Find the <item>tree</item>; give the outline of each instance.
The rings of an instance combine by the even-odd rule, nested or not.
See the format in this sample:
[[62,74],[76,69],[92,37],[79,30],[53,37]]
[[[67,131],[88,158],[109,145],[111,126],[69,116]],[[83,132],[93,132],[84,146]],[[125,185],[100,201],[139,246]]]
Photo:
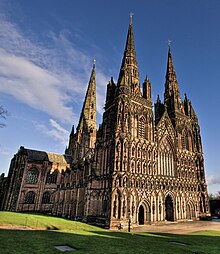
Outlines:
[[[0,118],[5,120],[7,115],[8,115],[8,113],[6,109],[1,105],[0,106]],[[5,124],[1,122],[0,123],[0,128],[6,127],[5,126]]]
[[220,200],[220,191],[218,191],[218,192],[214,194],[210,193],[209,196],[209,200]]

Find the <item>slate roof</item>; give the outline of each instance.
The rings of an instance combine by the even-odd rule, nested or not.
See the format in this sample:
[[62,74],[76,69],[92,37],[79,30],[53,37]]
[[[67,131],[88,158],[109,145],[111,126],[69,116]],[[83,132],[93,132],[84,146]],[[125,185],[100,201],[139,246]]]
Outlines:
[[19,153],[21,153],[27,155],[27,159],[31,161],[48,161],[53,163],[57,163],[60,165],[64,165],[68,164],[70,165],[72,161],[72,157],[69,155],[63,154],[59,154],[51,153],[43,151],[29,149],[22,147],[21,146],[18,152]]

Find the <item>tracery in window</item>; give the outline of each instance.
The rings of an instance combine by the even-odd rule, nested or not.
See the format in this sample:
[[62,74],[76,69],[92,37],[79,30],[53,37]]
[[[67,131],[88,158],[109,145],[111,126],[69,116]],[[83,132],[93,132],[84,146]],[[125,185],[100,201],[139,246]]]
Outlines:
[[174,158],[173,151],[167,139],[164,139],[161,144],[159,149],[158,160],[158,174],[169,176],[174,176]]
[[34,168],[29,169],[27,173],[26,179],[25,180],[26,184],[36,184],[38,180],[38,175],[39,173],[37,168],[33,167]]

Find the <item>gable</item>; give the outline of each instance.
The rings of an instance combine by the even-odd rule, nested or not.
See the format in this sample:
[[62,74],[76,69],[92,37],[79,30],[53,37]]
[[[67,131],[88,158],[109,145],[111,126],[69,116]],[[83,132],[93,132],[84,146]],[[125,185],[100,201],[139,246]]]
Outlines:
[[166,110],[165,111],[161,118],[156,127],[157,138],[158,144],[159,144],[164,136],[169,136],[171,140],[173,143],[174,145],[175,137],[175,131],[173,127],[172,123],[168,114]]

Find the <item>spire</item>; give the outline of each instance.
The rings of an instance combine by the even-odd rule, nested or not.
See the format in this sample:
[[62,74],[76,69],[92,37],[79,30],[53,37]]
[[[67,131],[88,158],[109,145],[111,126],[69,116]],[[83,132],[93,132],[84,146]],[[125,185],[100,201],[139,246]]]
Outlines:
[[179,93],[178,83],[175,72],[173,60],[171,52],[170,42],[169,40],[168,49],[168,58],[167,62],[166,79],[165,84],[164,103],[166,107],[167,105],[167,108],[168,112],[172,112],[177,110],[183,113],[184,113],[184,110],[182,101],[180,97],[180,91]]
[[173,81],[177,82],[176,75],[174,67],[174,65],[172,57],[170,45],[170,41],[169,40],[168,51],[168,57],[167,66],[166,77],[166,81]]
[[134,41],[134,36],[132,22],[132,14],[133,16],[132,12],[130,15],[130,19],[127,37],[123,58],[119,75],[118,84],[120,86],[125,86],[129,88],[132,92],[141,95],[140,86],[139,76],[137,60],[136,59],[136,55]]
[[95,59],[93,65],[93,66],[86,94],[84,101],[83,107],[81,113],[79,123],[77,128],[78,140],[80,143],[80,139],[82,132],[83,134],[84,135],[88,135],[90,140],[92,139],[92,140],[89,145],[93,147],[95,141],[96,125],[96,88],[95,69]]

